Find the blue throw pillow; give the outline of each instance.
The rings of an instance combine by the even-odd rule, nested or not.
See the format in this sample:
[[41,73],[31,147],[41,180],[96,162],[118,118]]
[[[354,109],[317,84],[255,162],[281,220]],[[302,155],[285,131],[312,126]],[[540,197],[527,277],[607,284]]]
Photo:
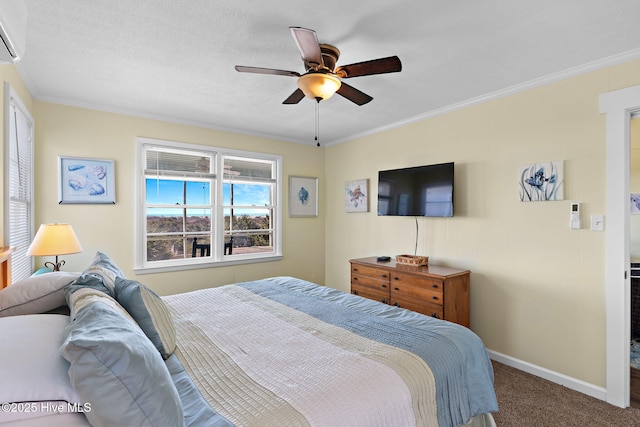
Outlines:
[[67,327],[66,336],[60,350],[63,357],[70,363],[69,376],[72,386],[83,401],[91,405],[91,410],[84,413],[93,426],[147,425],[152,426],[184,426],[183,408],[178,393],[165,364],[157,351],[135,322],[126,315],[114,300],[105,294],[87,289],[74,295],[88,292],[92,301],[86,304],[86,298],[80,298],[81,306],[74,309],[75,317]]

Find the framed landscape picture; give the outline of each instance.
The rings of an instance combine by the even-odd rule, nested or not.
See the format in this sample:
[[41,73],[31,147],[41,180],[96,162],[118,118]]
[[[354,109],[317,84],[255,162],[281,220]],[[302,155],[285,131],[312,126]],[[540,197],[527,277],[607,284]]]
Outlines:
[[58,196],[59,204],[115,204],[115,184],[114,161],[108,160],[76,157],[58,156],[58,163],[59,178],[58,187]]

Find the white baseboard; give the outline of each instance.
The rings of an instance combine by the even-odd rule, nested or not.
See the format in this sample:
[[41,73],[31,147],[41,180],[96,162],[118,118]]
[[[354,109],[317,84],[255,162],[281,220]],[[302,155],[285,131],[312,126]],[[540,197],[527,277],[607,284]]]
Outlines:
[[555,383],[603,401],[607,402],[607,393],[605,388],[597,386],[539,366],[514,358],[492,350],[487,350],[491,359],[503,364],[528,373],[542,378]]

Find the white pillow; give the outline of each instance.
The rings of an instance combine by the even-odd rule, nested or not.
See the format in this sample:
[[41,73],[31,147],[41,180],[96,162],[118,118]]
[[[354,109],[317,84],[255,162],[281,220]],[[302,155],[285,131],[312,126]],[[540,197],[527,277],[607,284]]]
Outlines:
[[52,272],[45,274],[37,275],[15,283],[0,291],[0,317],[11,316],[25,314],[37,314],[46,312],[54,309],[66,304],[65,293],[65,287],[74,281],[79,277],[79,273],[57,272]]
[[66,402],[81,405],[81,400],[70,384],[68,373],[69,364],[61,355],[59,350],[64,338],[65,329],[69,322],[69,316],[50,314],[36,314],[0,318],[0,340],[2,347],[0,354],[0,403],[14,402],[17,410],[20,403],[27,403],[29,411],[0,411],[0,423],[20,419],[51,415],[53,410],[61,405],[66,408]]

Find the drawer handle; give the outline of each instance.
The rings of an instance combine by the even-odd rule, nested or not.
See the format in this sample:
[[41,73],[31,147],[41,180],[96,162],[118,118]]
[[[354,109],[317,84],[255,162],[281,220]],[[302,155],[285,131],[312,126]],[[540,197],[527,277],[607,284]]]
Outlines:
[[387,302],[387,299],[382,299],[381,302],[387,304],[388,300]]
[[386,279],[388,276],[385,274],[381,274],[381,277]]
[[438,285],[436,284],[432,284],[432,288],[437,289],[438,287]]
[[397,277],[394,277],[394,280],[400,280],[399,277],[395,276]]
[[355,295],[358,295],[358,291],[356,290],[355,290],[351,292]]
[[434,300],[438,300],[438,297],[437,296],[433,296],[432,299]]
[[357,281],[359,279],[357,277],[353,277],[352,279],[353,281]]
[[395,292],[396,291],[399,291],[399,288],[398,287],[394,287]]
[[434,313],[431,314],[431,317],[438,319],[440,318],[438,314],[434,312]]
[[381,286],[382,288],[386,288],[386,284],[382,284]]
[[357,268],[353,268],[353,271],[356,272],[359,270]]
[[397,302],[396,301],[393,305],[397,307],[400,307],[399,303]]

